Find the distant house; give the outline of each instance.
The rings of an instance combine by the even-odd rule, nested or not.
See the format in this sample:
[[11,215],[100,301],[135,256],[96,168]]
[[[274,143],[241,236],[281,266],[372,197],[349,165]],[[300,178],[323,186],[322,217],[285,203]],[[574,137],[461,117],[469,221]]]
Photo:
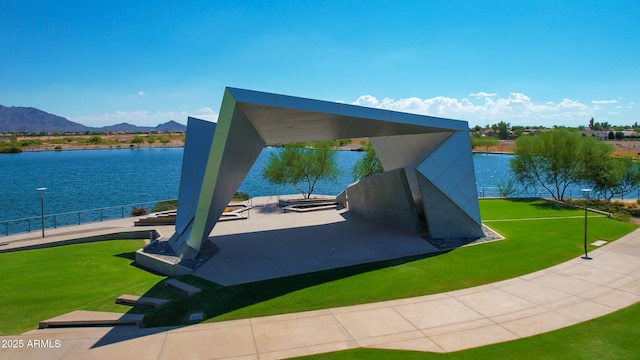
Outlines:
[[581,130],[580,133],[584,136],[591,136],[595,137],[600,140],[607,140],[609,131],[603,130]]
[[491,137],[496,136],[497,134],[497,132],[491,129],[484,129],[482,132],[482,136]]
[[525,128],[523,131],[522,135],[537,135],[541,133],[542,131],[542,130],[534,128]]

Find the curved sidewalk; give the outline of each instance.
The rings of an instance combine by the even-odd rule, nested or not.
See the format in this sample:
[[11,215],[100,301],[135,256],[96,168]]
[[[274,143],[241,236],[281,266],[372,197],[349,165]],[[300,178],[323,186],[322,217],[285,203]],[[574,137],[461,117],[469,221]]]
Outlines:
[[451,352],[530,336],[569,326],[604,315],[640,301],[640,229],[591,253],[593,260],[575,259],[553,267],[513,279],[457,291],[413,298],[307,312],[175,328],[134,329],[130,327],[108,328],[75,328],[34,330],[18,336],[4,336],[2,340],[22,340],[23,348],[0,350],[0,359],[87,359],[171,359],[181,357],[200,359],[262,359],[283,358],[362,347],[440,352]]

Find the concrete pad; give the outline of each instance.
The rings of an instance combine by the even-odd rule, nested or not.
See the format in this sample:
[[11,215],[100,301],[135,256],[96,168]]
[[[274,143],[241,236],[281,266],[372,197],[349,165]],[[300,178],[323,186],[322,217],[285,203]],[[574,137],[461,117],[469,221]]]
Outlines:
[[615,247],[615,249],[612,249],[611,252],[616,252],[627,255],[638,257],[640,257],[640,246],[636,243],[629,242],[625,243],[622,243]]
[[528,281],[532,280],[536,278],[541,277],[550,273],[552,273],[553,272],[547,269],[545,269],[533,273],[524,275],[519,277],[519,279],[525,280]]
[[[605,270],[616,272],[623,274],[629,274],[639,269],[640,265],[640,259],[636,256],[632,256],[620,253],[615,248],[597,255],[597,258],[594,254],[594,260],[589,261],[588,266],[590,266]],[[617,245],[615,243],[611,245]]]
[[70,351],[65,355],[65,359],[102,359],[106,360],[113,359],[120,359],[153,360],[158,359],[165,340],[165,334],[161,333],[153,335],[130,338],[112,338],[110,344],[105,346],[97,346],[93,345],[87,348],[80,346],[74,351]]
[[427,352],[431,352],[440,353],[444,352],[443,349],[430,339],[425,337],[408,340],[406,340],[380,345],[372,345],[366,347],[374,348],[396,350],[418,351]]
[[573,320],[554,312],[545,312],[543,313],[499,324],[520,337],[526,337],[536,335],[542,333],[551,331],[575,324]]
[[107,312],[77,310],[72,312],[46,320],[41,321],[39,324],[39,328],[67,326],[93,326],[116,325],[140,325],[145,315],[137,314],[127,314]]
[[583,280],[601,285],[605,285],[617,280],[626,275],[611,271],[604,271],[602,269],[584,264],[585,265],[576,265],[562,270],[557,273],[574,278]]
[[417,330],[416,331],[404,332],[400,333],[367,338],[357,339],[357,343],[362,347],[369,347],[380,346],[384,344],[393,343],[401,341],[411,340],[418,339],[426,339],[427,337],[421,331]]
[[431,339],[446,352],[451,352],[481,346],[517,339],[518,336],[506,329],[498,325],[492,325],[490,326],[453,333],[432,336]]
[[274,323],[276,322],[291,321],[299,319],[313,318],[323,316],[331,316],[332,314],[331,309],[327,309],[323,310],[319,310],[303,312],[293,313],[277,315],[255,318],[250,319],[251,325],[266,324]]
[[636,280],[632,281],[627,284],[620,287],[619,289],[636,295],[640,295],[640,278]]
[[220,250],[216,255],[194,272],[194,275],[226,286],[366,263],[436,252],[438,250],[425,240],[412,233],[404,232],[367,221],[351,215],[346,211],[324,211],[299,214],[253,214],[239,228],[230,223],[217,224],[212,233],[213,240]]
[[392,300],[384,302],[389,306],[395,307],[395,306],[411,304],[427,302],[428,301],[432,301],[452,298],[446,293],[442,293],[438,294],[435,294],[410,298]]
[[622,291],[618,290],[613,290],[594,297],[591,300],[600,304],[619,309],[632,305],[639,301],[640,301],[640,295],[637,295]]
[[357,346],[348,333],[337,320],[331,315],[325,315],[313,317],[279,321],[267,323],[253,324],[253,329],[256,347],[259,353],[265,353],[317,346],[345,342],[351,344],[351,346]]
[[489,317],[518,311],[534,307],[535,304],[510,294],[503,291],[493,289],[478,293],[455,297],[456,299],[470,308],[483,315]]
[[498,289],[505,292],[535,304],[543,304],[559,300],[570,296],[569,294],[536,283],[531,281],[526,281],[522,279],[516,279],[519,281],[513,281],[508,285],[499,287]]
[[397,306],[394,309],[415,326],[420,329],[425,329],[482,319],[483,316],[455,299],[451,298]]
[[593,288],[597,287],[597,284],[556,273],[551,273],[535,279],[531,280],[534,283],[560,291],[572,295],[577,295]]
[[496,324],[491,319],[485,318],[480,319],[468,321],[451,324],[433,328],[423,329],[422,332],[429,337],[439,335],[446,334],[455,333],[463,331],[486,327]]
[[253,339],[253,335],[251,327],[248,323],[242,324],[237,323],[232,326],[216,326],[219,324],[210,324],[207,326],[200,326],[194,331],[169,331],[166,335],[162,351],[158,359],[177,359],[187,357],[191,359],[219,359],[232,357],[249,356],[258,356]]
[[349,306],[335,308],[329,309],[332,314],[338,314],[355,312],[369,310],[388,308],[391,308],[387,303],[383,302],[379,302],[373,303],[364,304]]
[[338,351],[353,349],[358,347],[354,341],[342,341],[339,342],[317,345],[296,348],[269,352],[260,353],[260,360],[283,359],[288,358],[305,356]]
[[541,306],[534,306],[536,307],[529,308],[519,311],[509,313],[495,316],[490,318],[494,323],[500,324],[531,317],[537,315],[549,312],[550,310]]
[[557,313],[572,320],[576,323],[593,319],[610,313],[616,310],[612,307],[607,306],[588,300],[584,300],[573,305],[553,310]]
[[417,329],[403,317],[391,308],[381,308],[368,310],[347,312],[334,315],[342,325],[351,335],[354,339],[360,339],[407,332],[416,331]]

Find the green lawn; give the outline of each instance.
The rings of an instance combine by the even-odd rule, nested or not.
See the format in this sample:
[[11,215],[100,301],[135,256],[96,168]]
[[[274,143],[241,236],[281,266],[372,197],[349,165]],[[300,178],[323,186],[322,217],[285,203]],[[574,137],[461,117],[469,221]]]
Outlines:
[[[505,236],[507,240],[463,248],[440,254],[380,262],[227,287],[217,286],[207,286],[207,282],[190,276],[182,277],[183,281],[206,288],[201,294],[149,314],[149,324],[158,325],[177,323],[184,323],[190,311],[205,311],[208,322],[320,309],[431,294],[475,286],[519,276],[557,264],[578,256],[583,253],[583,218],[563,219],[490,222],[490,226]],[[495,220],[501,212],[503,218],[518,218],[572,216],[583,214],[580,210],[546,206],[544,201],[527,201],[487,200],[480,202],[482,214],[488,213]],[[589,219],[589,242],[598,239],[614,240],[635,229],[634,225],[599,217]]]
[[[171,303],[157,310],[131,310],[146,313],[145,326],[189,324],[188,315],[196,310],[206,313],[206,321],[217,321],[287,313],[380,301],[436,293],[475,286],[510,278],[542,269],[578,256],[582,253],[583,222],[581,218],[496,221],[487,223],[508,239],[477,246],[466,247],[443,253],[399,259],[330,270],[247,284],[225,287],[191,276],[179,278],[203,289],[201,293],[187,298],[170,292],[159,282],[164,278],[132,266],[133,252],[143,245],[142,241],[110,241],[0,254],[0,334],[15,334],[34,328],[39,321],[78,309],[126,312],[129,308],[114,304],[115,297],[122,294],[144,295],[172,299]],[[542,201],[527,202],[499,200],[480,201],[483,218],[489,220],[582,215],[580,210],[544,206]],[[589,219],[589,242],[598,239],[614,240],[635,229],[634,225],[599,217]]]
[[[530,199],[520,200],[488,199],[486,200],[480,200],[481,216],[483,221],[499,220],[506,219],[521,219],[542,218],[576,216],[584,216],[584,209],[570,207],[556,203]],[[603,217],[600,214],[589,212],[588,217]]]
[[116,297],[123,294],[141,295],[164,278],[132,266],[133,253],[145,244],[140,240],[114,240],[0,254],[0,335],[20,333],[37,327],[39,321],[60,315],[75,310],[126,311],[130,308],[114,304]]
[[349,359],[396,359],[419,360],[465,360],[469,359],[504,360],[520,359],[527,360],[554,359],[558,360],[573,359],[622,360],[634,360],[639,358],[640,348],[638,341],[640,337],[640,327],[637,322],[640,317],[640,304],[636,304],[627,308],[600,318],[551,332],[527,338],[456,352],[443,354],[408,351],[380,350],[372,349],[357,349],[304,357],[304,359],[340,360]]

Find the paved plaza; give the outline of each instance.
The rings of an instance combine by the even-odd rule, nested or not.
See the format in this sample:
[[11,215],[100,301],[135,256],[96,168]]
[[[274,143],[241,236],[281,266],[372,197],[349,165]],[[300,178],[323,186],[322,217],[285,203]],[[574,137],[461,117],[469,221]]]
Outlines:
[[[1,350],[0,359],[32,359],[36,358],[59,359],[169,359],[180,358],[203,359],[276,359],[363,347],[440,352],[449,352],[522,338],[569,326],[607,314],[640,301],[640,229],[624,237],[590,253],[592,260],[575,259],[556,266],[512,279],[467,289],[420,297],[299,313],[180,327],[139,329],[131,326],[82,328],[60,328],[33,330],[21,335],[0,337],[4,340],[37,340],[52,346]],[[77,237],[77,233],[107,233],[134,229],[131,219],[120,220],[51,231],[44,241],[61,241],[65,238]],[[230,240],[243,229],[248,232],[259,231],[278,233],[280,226],[273,222],[260,223],[260,216],[252,209],[251,219],[219,224],[212,234],[226,230]],[[41,241],[32,233],[0,238],[0,242],[13,247]],[[289,227],[309,226],[310,214],[291,214],[299,217],[287,217]],[[325,215],[315,214],[320,226],[331,225],[337,213],[329,210]],[[223,276],[241,282],[245,271],[236,269]],[[212,268],[202,268],[199,273],[215,272]],[[167,236],[171,230],[160,228]],[[260,243],[253,239],[252,247]],[[221,243],[221,253],[226,248]]]

